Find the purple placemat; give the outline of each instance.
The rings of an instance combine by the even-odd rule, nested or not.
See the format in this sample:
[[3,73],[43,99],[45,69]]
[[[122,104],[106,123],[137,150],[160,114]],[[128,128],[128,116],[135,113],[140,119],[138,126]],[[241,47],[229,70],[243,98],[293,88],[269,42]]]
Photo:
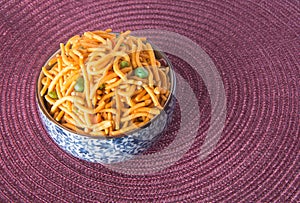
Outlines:
[[[11,1],[1,1],[0,12],[0,69],[1,106],[0,111],[0,153],[0,202],[170,202],[300,202],[299,182],[300,118],[299,52],[300,44],[299,12],[300,8],[298,1],[219,1],[215,0],[199,1],[116,1]],[[59,46],[59,42],[64,42],[71,36],[85,31],[110,28],[116,31],[128,30],[154,29],[171,31],[187,37],[199,45],[212,59],[221,77],[226,94],[227,110],[225,125],[218,143],[214,150],[204,159],[198,160],[199,149],[205,139],[205,134],[209,127],[211,114],[210,98],[203,80],[195,72],[188,63],[172,55],[168,55],[176,70],[190,85],[198,100],[200,121],[195,141],[183,157],[168,167],[153,174],[139,175],[130,175],[112,170],[100,164],[94,164],[79,160],[65,153],[52,141],[43,128],[37,114],[34,96],[36,76],[47,59]],[[173,140],[178,128],[179,113],[177,112],[169,129],[164,138],[151,149],[149,153],[155,153],[167,147]]]

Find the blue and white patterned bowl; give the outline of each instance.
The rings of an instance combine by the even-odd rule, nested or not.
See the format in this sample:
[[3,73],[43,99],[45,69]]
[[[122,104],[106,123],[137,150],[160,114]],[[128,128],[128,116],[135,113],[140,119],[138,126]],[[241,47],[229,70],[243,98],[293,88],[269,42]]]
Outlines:
[[[59,147],[68,153],[76,157],[90,162],[106,164],[116,163],[130,159],[137,155],[146,151],[162,134],[171,120],[175,104],[175,92],[176,80],[172,65],[165,55],[165,54],[159,51],[156,51],[156,55],[161,58],[164,58],[170,68],[171,92],[162,112],[152,119],[144,126],[131,132],[126,133],[126,135],[111,138],[105,137],[98,137],[80,134],[65,127],[60,124],[54,119],[50,115],[45,106],[45,102],[39,93],[41,89],[41,80],[43,76],[43,72],[41,72],[37,80],[36,91],[36,98],[39,114],[43,125],[45,129],[50,136]],[[53,54],[45,64],[47,68],[48,61],[59,52],[59,50]]]

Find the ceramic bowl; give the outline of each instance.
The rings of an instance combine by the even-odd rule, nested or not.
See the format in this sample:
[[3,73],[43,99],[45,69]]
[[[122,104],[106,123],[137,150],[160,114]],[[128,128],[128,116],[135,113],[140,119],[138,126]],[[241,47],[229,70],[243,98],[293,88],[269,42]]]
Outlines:
[[[45,106],[45,101],[43,97],[41,97],[39,93],[42,87],[41,80],[43,77],[43,72],[41,71],[37,79],[36,86],[36,99],[38,112],[42,123],[46,131],[56,144],[64,151],[80,159],[96,163],[108,164],[120,162],[130,159],[139,154],[144,152],[155,142],[161,137],[163,131],[167,129],[167,127],[171,120],[175,104],[175,92],[176,80],[172,65],[163,52],[155,50],[155,54],[158,59],[164,59],[167,64],[170,68],[171,93],[161,112],[142,127],[117,137],[108,137],[100,136],[98,137],[80,134],[63,126],[51,117]],[[59,50],[54,53],[44,65],[47,67],[48,61],[54,56],[59,53]]]

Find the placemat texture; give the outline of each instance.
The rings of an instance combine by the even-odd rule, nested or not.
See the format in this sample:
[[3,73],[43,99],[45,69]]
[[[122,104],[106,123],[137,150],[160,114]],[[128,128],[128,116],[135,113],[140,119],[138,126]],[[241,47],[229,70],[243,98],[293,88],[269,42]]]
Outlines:
[[[220,1],[216,0],[194,1],[138,0],[118,1],[73,1],[43,0],[5,1],[0,2],[0,106],[0,202],[300,202],[299,152],[300,148],[300,101],[300,78],[299,1],[291,0],[264,1],[258,0]],[[169,54],[175,68],[190,85],[197,96],[201,121],[196,139],[190,150],[177,162],[166,169],[151,175],[129,175],[115,172],[100,164],[94,164],[79,160],[65,153],[52,141],[43,128],[39,119],[35,102],[35,80],[43,64],[52,53],[59,48],[59,42],[65,42],[71,36],[85,31],[110,28],[115,31],[149,29],[169,30],[188,37],[204,49],[216,65],[225,87],[227,102],[226,126],[214,151],[202,161],[198,161],[199,146],[203,143],[209,125],[211,110],[209,96],[202,80],[185,61]],[[173,122],[164,138],[151,149],[153,153],[171,143],[178,126]],[[177,111],[174,121],[180,117]]]

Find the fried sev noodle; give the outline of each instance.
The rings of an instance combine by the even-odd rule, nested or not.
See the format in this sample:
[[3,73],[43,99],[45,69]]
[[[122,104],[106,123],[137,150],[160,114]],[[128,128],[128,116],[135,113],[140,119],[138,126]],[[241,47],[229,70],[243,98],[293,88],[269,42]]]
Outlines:
[[[139,38],[130,35],[130,31],[123,32],[118,35],[114,33],[113,34],[111,28],[104,31],[100,30],[89,32],[85,32],[82,36],[78,35],[71,37],[66,44],[60,43],[60,53],[50,59],[48,65],[42,68],[44,76],[42,79],[42,88],[39,94],[45,98],[49,111],[52,117],[66,127],[77,132],[97,136],[114,136],[122,134],[140,127],[144,125],[162,110],[165,103],[169,95],[170,86],[169,67],[161,67],[159,61],[155,58],[155,54],[151,44],[147,42],[145,38]],[[139,67],[144,67],[147,71],[149,75],[145,78],[139,78],[134,74],[134,70]],[[82,77],[84,82],[82,92],[75,90],[76,81]],[[124,61],[128,63],[127,67],[123,67],[119,64]],[[56,97],[49,95],[55,91]]]

